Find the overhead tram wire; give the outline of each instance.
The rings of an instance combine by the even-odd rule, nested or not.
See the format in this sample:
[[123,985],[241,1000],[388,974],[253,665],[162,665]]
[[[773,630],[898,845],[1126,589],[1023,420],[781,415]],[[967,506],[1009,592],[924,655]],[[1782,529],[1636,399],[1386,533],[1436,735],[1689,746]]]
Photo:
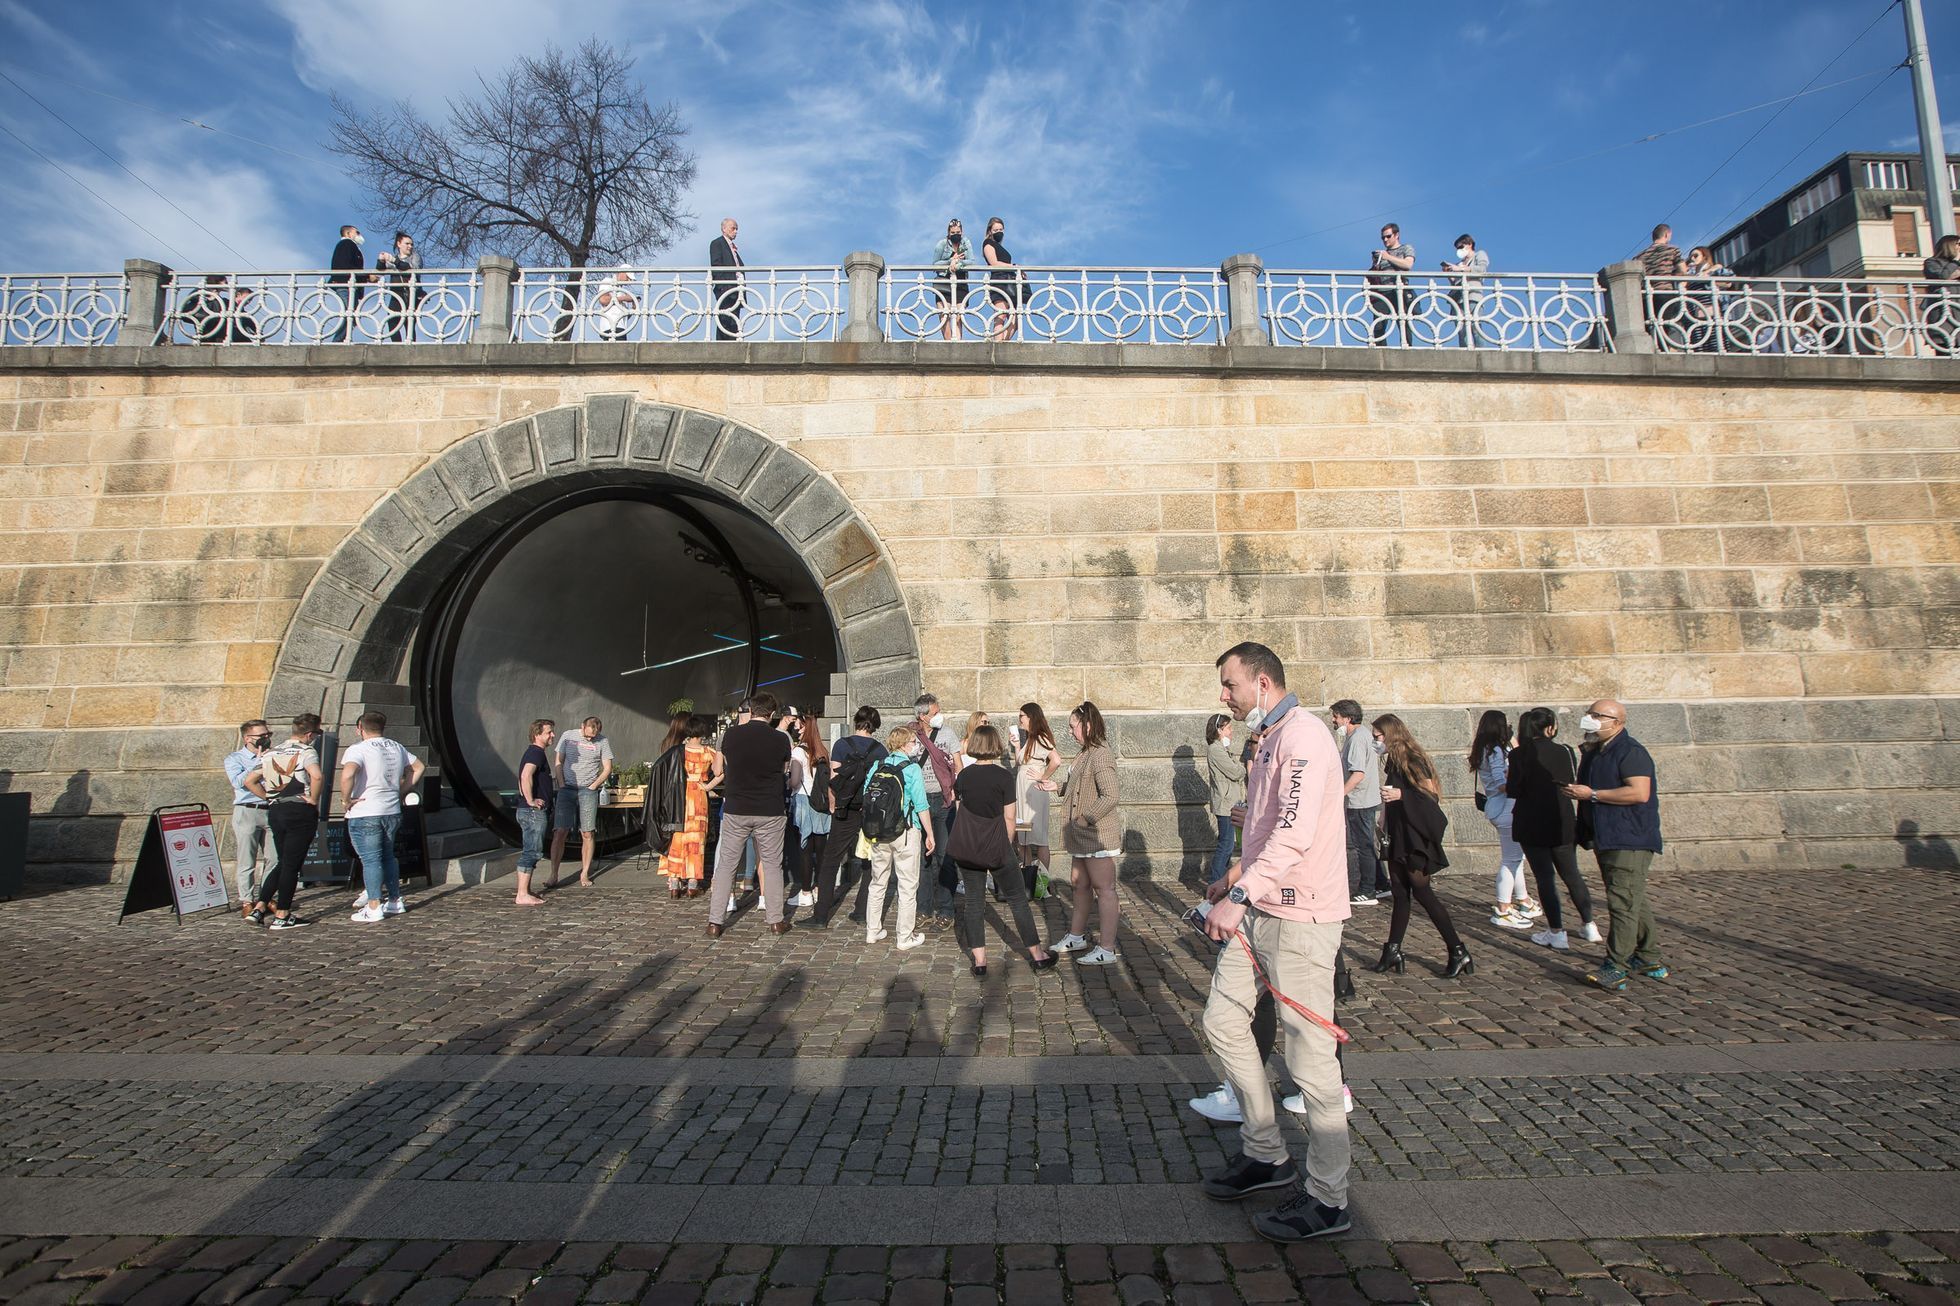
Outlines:
[[[1733,150],[1691,190],[1665,214],[1664,221],[1670,221],[1698,194],[1737,157],[1761,136],[1782,114],[1795,97],[1792,97]],[[1866,28],[1861,31],[1811,77],[1798,94],[1806,93],[1817,81],[1858,44],[1897,6],[1900,0],[1888,0],[1884,7]]]
[[1709,118],[1659,131],[1549,163],[1534,165],[1490,178],[1481,185],[1466,189],[1461,187],[1397,203],[1378,211],[1253,248],[1250,253],[1260,253],[1446,200],[1459,198],[1464,194],[1497,188],[1523,177],[1571,166],[1637,146],[1717,124],[1744,115],[1896,72],[1897,66],[1871,71],[1824,85],[1722,113]]
[[[168,109],[79,84],[63,83],[66,89],[87,93],[140,109],[188,126],[249,144],[306,162],[331,167],[337,167],[334,161],[323,156],[303,153],[282,146],[241,135]],[[17,67],[10,70],[13,75],[33,78],[41,75]]]
[[193,262],[165,240],[101,195],[6,125],[0,122],[0,130],[78,186],[104,206],[123,218],[176,257],[178,261],[187,264]]
[[222,246],[247,267],[257,271],[256,265],[245,255],[141,176],[124,164],[113,154],[65,119],[62,115],[30,92],[4,70],[0,70],[0,77],[62,125],[107,158],[125,173],[137,181],[201,231]]
[[[1744,209],[1761,193],[1774,185],[1777,178],[1793,163],[1799,160],[1815,145],[1890,81],[1889,76],[1871,87],[1857,100],[1772,171],[1768,179],[1756,187],[1719,219],[1705,230],[1701,243],[1705,244],[1726,228],[1731,218]],[[1891,70],[1891,74],[1895,75],[1910,65],[1902,63]]]

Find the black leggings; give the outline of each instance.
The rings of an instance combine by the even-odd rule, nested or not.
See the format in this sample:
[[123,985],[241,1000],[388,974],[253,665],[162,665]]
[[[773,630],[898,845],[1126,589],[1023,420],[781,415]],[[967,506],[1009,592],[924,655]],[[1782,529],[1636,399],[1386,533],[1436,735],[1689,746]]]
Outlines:
[[[861,810],[846,815],[834,815],[832,829],[826,837],[816,879],[817,904],[814,909],[814,919],[818,925],[827,925],[843,894],[848,893],[855,878],[855,862],[853,854],[863,818]],[[842,886],[838,883],[840,876],[845,880]]]
[[1448,948],[1454,951],[1462,946],[1447,910],[1431,888],[1431,875],[1427,869],[1411,867],[1391,861],[1389,865],[1393,908],[1388,942],[1396,947],[1402,943],[1411,915],[1410,903],[1412,897],[1421,904]]
[[312,845],[317,829],[318,811],[310,802],[288,802],[273,802],[268,813],[268,822],[276,856],[275,868],[260,889],[260,901],[273,903],[279,913],[289,912],[297,885],[298,874]]
[[[801,841],[801,857],[796,869],[796,886],[799,892],[811,892],[816,882],[818,869],[822,863],[827,837],[825,833],[815,833]],[[796,829],[792,823],[791,830]]]
[[1555,930],[1564,928],[1555,877],[1563,880],[1581,924],[1592,921],[1592,903],[1589,890],[1577,865],[1575,844],[1553,846],[1522,845],[1523,852],[1533,872],[1548,928]]
[[[1006,899],[1025,947],[1031,949],[1040,943],[1033,917],[1023,872],[1010,855],[1006,864],[991,871],[996,884]],[[965,883],[961,928],[962,945],[970,950],[985,945],[986,883],[988,869],[961,864],[959,868]]]

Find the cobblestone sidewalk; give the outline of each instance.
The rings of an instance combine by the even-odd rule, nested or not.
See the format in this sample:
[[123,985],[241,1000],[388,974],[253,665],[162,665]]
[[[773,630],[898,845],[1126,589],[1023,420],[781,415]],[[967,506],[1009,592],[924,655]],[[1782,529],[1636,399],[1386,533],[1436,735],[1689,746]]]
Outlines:
[[253,1238],[83,1238],[19,1241],[0,1246],[0,1297],[20,1306],[75,1302],[164,1306],[199,1301],[265,1306],[330,1301],[418,1306],[519,1301],[533,1306],[641,1302],[651,1306],[754,1302],[767,1306],[880,1301],[902,1306],[1141,1306],[1146,1303],[1431,1303],[1435,1306],[1519,1306],[1556,1298],[1601,1303],[1765,1302],[1780,1306],[1851,1302],[1951,1303],[1960,1280],[1960,1236],[1889,1232],[1861,1236],[1474,1244],[1348,1242],[1281,1249],[1253,1243],[1175,1247],[1036,1244],[782,1249],[764,1245],[335,1241]]

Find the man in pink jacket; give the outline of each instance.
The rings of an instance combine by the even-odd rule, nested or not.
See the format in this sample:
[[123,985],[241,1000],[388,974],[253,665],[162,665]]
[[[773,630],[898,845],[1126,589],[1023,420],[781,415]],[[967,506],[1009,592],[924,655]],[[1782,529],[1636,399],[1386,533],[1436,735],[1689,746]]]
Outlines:
[[[1284,667],[1270,648],[1243,642],[1218,658],[1222,701],[1235,718],[1257,725],[1262,733],[1249,771],[1240,874],[1210,909],[1207,932],[1222,943],[1204,1016],[1204,1031],[1243,1112],[1240,1154],[1203,1186],[1207,1197],[1234,1202],[1261,1191],[1294,1189],[1301,1182],[1276,1121],[1271,1084],[1252,1037],[1251,1022],[1259,988],[1252,957],[1273,989],[1331,1021],[1334,970],[1349,905],[1346,871],[1343,767],[1331,732],[1286,692]],[[1297,1242],[1348,1230],[1347,1191],[1350,1152],[1336,1044],[1331,1035],[1281,1001],[1287,1071],[1303,1091],[1310,1133],[1304,1186],[1284,1204],[1253,1218],[1254,1231],[1274,1242]]]

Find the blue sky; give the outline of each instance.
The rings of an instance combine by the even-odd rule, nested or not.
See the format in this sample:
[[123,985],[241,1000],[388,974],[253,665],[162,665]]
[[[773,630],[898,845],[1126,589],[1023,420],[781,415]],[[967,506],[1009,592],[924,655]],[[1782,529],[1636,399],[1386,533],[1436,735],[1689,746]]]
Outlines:
[[[0,0],[0,68],[143,179],[135,180],[12,86],[0,81],[0,122],[155,234],[145,234],[0,131],[0,221],[6,222],[8,271],[110,271],[131,255],[197,268],[322,266],[341,221],[363,223],[374,249],[382,223],[324,148],[330,91],[371,107],[405,96],[429,113],[520,53],[597,34],[631,49],[653,100],[679,102],[699,159],[691,228],[657,263],[699,265],[719,216],[737,215],[750,262],[835,264],[849,249],[876,249],[895,264],[925,261],[946,217],[1004,215],[1020,262],[1205,266],[1250,249],[1277,267],[1360,266],[1384,214],[1398,217],[1426,268],[1461,230],[1475,232],[1499,269],[1586,271],[1628,255],[1655,221],[1670,215],[1684,243],[1750,211],[1844,149],[1916,149],[1907,75],[1863,79],[1792,103],[1605,154],[1611,146],[1900,62],[1903,20],[1881,0],[1701,0],[1697,3],[1549,0],[1205,2],[917,4],[891,0],[339,0],[145,0]],[[1960,152],[1960,0],[1927,0],[1949,147]]]

